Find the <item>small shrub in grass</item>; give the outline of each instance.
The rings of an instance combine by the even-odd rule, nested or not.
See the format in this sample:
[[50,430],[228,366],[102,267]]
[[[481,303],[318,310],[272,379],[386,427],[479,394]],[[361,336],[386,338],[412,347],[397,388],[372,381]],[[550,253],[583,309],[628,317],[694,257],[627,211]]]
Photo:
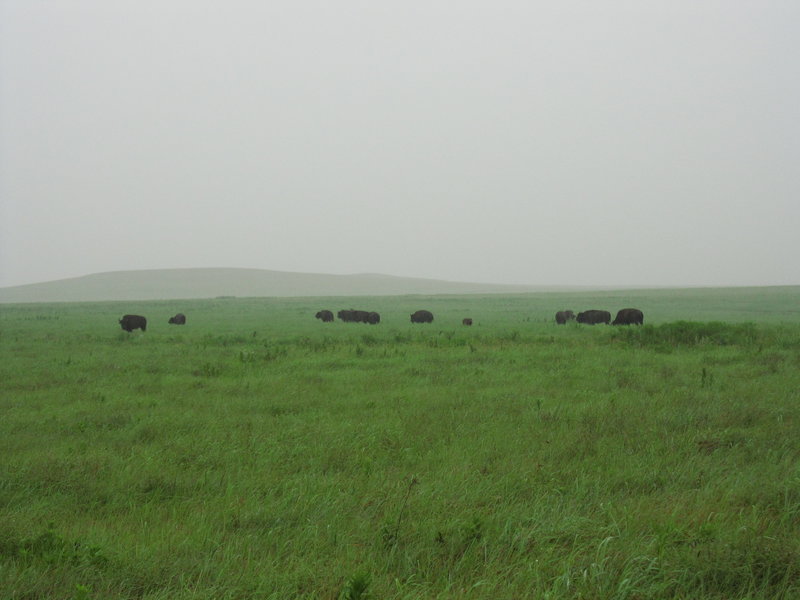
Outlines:
[[339,600],[369,600],[372,596],[368,590],[372,578],[366,573],[359,573],[352,576],[347,582],[339,595]]
[[286,347],[279,347],[272,345],[268,343],[264,343],[263,346],[265,351],[262,357],[265,362],[276,360],[276,359],[286,357],[287,355],[287,351]]
[[367,346],[374,346],[380,343],[378,337],[374,335],[370,334],[363,334],[361,337],[361,341]]
[[705,344],[718,345],[751,345],[758,339],[758,333],[754,323],[743,323],[735,324],[720,322],[705,322],[677,321],[660,325],[646,325],[641,327],[621,329],[615,332],[614,337],[622,340],[632,345],[659,347],[693,346]]
[[80,584],[76,584],[75,591],[75,595],[73,596],[73,600],[90,600],[91,589],[87,586]]
[[104,568],[108,563],[108,559],[104,556],[101,548],[94,545],[89,545],[79,541],[70,542],[56,532],[55,525],[51,523],[45,531],[33,538],[19,542],[8,542],[2,549],[3,554],[17,559],[26,564],[42,563],[52,566],[66,565],[73,566],[91,566],[97,568]]
[[193,372],[193,375],[197,376],[210,377],[217,377],[221,375],[222,369],[217,365],[215,365],[209,362],[206,362]]

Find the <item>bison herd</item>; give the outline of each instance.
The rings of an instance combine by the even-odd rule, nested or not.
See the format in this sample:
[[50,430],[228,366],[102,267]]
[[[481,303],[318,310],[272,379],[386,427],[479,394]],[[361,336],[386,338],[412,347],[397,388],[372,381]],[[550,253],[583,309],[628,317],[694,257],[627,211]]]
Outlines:
[[603,310],[589,310],[581,312],[576,315],[571,310],[557,311],[555,318],[557,324],[565,324],[569,321],[574,320],[579,323],[593,325],[597,324],[628,325],[642,325],[644,319],[642,310],[631,308],[626,308],[618,311],[617,315],[613,322],[611,320],[611,312]]
[[[342,322],[349,322],[375,324],[380,323],[380,314],[376,312],[361,310],[349,309],[338,311],[337,316]],[[431,323],[434,319],[433,315],[430,311],[424,310],[419,310],[410,315],[411,323]],[[314,316],[324,322],[333,322],[335,318],[331,310],[321,310]],[[472,325],[472,319],[464,319],[463,324],[468,325]]]
[[[350,309],[338,311],[337,316],[342,322],[349,322],[375,324],[380,323],[380,314],[376,312],[372,311]],[[419,310],[410,315],[411,323],[433,323],[434,317],[430,311],[425,310]],[[321,310],[314,316],[324,322],[333,322],[335,318],[331,310]],[[465,325],[472,325],[472,319],[465,318],[462,322]]]
[[[142,331],[146,331],[147,321],[145,317],[140,315],[125,314],[119,321],[122,329],[128,332],[131,332],[135,329],[141,329]],[[178,313],[174,316],[169,318],[168,322],[169,324],[186,325],[186,319],[185,315],[181,313]]]
[[[380,317],[379,313],[373,311],[369,311],[349,309],[350,310],[341,310],[337,313],[337,317],[344,322],[368,323],[372,325],[380,323]],[[316,316],[325,322],[333,322],[333,316],[332,311],[324,310],[319,312]]]
[[[615,319],[611,322],[611,312],[603,310],[589,310],[576,314],[570,310],[558,311],[555,316],[556,323],[562,325],[570,321],[592,325],[598,324],[627,325],[643,325],[643,311],[633,308],[626,308],[618,311]],[[337,316],[343,322],[365,323],[373,325],[380,323],[380,313],[371,311],[349,309],[338,311]],[[144,316],[126,314],[118,321],[122,329],[128,332],[138,329],[146,331],[147,321]],[[410,315],[411,323],[432,323],[435,317],[429,310],[418,310]],[[321,310],[314,316],[324,322],[334,322],[334,316],[331,310]],[[186,316],[181,312],[168,319],[168,324],[186,325]],[[464,318],[461,323],[466,326],[470,326],[474,323],[472,318]]]

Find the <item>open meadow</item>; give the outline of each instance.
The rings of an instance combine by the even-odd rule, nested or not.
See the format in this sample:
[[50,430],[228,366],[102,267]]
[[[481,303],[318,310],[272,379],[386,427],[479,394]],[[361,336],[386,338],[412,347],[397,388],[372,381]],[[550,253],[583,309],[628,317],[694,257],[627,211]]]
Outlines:
[[[534,598],[602,600],[698,599],[790,599],[800,597],[800,287],[464,296],[328,298],[263,298],[0,305],[0,599],[115,600]],[[630,306],[644,310],[644,327],[555,325],[556,310],[618,309]],[[313,317],[318,309],[379,311],[381,324],[323,323]],[[126,312],[148,317],[147,331],[122,332],[117,321]],[[433,324],[410,324],[408,315],[419,308],[434,312]],[[184,327],[166,324],[177,311],[187,315]]]

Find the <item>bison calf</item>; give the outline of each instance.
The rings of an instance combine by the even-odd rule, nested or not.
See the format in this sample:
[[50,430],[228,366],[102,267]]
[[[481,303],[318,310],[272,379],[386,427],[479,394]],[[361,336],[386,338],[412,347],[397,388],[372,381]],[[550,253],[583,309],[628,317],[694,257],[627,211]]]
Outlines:
[[184,314],[182,313],[177,313],[177,314],[169,319],[168,324],[185,325],[186,323],[186,318]]

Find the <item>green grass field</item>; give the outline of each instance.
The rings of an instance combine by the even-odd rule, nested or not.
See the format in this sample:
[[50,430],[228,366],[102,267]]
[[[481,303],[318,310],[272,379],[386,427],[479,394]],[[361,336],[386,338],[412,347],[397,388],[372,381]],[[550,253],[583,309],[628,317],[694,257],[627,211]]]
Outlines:
[[[800,287],[483,296],[247,299],[0,305],[0,599],[426,599],[430,598],[669,599],[791,599],[800,597]],[[630,306],[644,310],[645,327],[554,325],[555,310],[616,309]],[[352,307],[381,312],[381,325],[320,323],[313,313]],[[123,333],[116,321],[127,312],[148,317],[148,332]],[[422,307],[435,313],[433,325],[411,325],[407,315]],[[187,326],[167,326],[167,319],[177,311],[187,314]],[[473,317],[474,327],[462,327],[462,317]]]

